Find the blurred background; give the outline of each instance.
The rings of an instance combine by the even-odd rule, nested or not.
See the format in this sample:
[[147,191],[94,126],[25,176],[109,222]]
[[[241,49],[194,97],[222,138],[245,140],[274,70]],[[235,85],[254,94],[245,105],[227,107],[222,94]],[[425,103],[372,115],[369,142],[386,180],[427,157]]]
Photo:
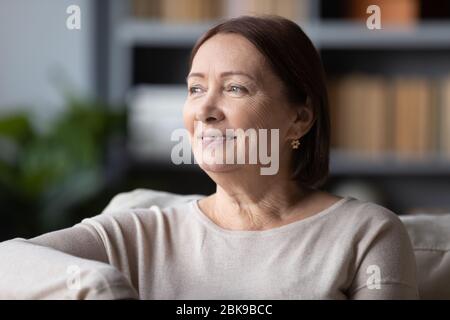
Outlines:
[[[169,139],[174,129],[183,127],[181,113],[186,94],[185,81],[189,53],[196,39],[210,27],[222,19],[247,14],[271,13],[281,15],[296,21],[312,39],[321,55],[327,72],[332,120],[332,136],[331,175],[324,189],[334,193],[376,202],[400,214],[450,212],[450,0],[132,0],[0,0],[0,241],[14,237],[28,237],[72,225],[83,218],[98,214],[115,194],[137,188],[148,188],[184,194],[211,194],[216,186],[196,165],[172,165],[169,152],[175,143]],[[381,30],[371,30],[366,26],[367,6],[377,4],[381,10]],[[72,4],[79,7],[80,28],[68,29],[67,21],[75,11],[67,11]]]

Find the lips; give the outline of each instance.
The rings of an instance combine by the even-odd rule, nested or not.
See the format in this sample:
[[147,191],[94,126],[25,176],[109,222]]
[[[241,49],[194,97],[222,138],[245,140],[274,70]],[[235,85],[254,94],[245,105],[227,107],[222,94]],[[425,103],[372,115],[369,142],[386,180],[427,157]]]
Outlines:
[[203,147],[204,146],[205,147],[209,146],[210,147],[224,144],[227,141],[232,141],[236,139],[236,136],[228,135],[215,136],[211,135],[205,135],[198,138],[202,140]]
[[200,138],[203,139],[201,140],[208,142],[206,141],[226,140],[233,140],[237,138],[234,136],[204,136]]

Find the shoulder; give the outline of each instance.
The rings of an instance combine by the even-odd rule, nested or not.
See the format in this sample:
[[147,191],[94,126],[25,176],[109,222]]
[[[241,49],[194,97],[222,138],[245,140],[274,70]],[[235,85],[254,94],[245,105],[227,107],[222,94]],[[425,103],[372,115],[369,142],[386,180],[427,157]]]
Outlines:
[[334,213],[328,215],[329,217],[325,221],[328,230],[335,235],[336,238],[344,239],[350,241],[354,245],[365,246],[369,246],[374,243],[384,240],[393,242],[409,246],[409,237],[404,225],[398,216],[391,210],[379,204],[350,197],[345,197],[341,205],[337,206]]
[[342,213],[345,217],[345,220],[349,223],[356,226],[367,227],[371,226],[374,227],[384,225],[404,227],[398,215],[386,207],[369,201],[360,200],[352,197],[346,197],[346,201],[341,208]]
[[[408,273],[408,277],[412,278],[413,271],[410,264],[414,264],[414,257],[411,242],[406,228],[400,219],[394,212],[387,208],[378,204],[351,198],[346,204],[347,210],[343,229],[348,230],[348,243],[352,247],[356,265],[360,264],[363,259],[367,265],[374,264],[385,265],[385,269],[396,270],[395,273],[400,273],[399,266],[404,267],[403,271]],[[398,264],[397,268],[392,265]]]
[[[399,295],[415,297],[417,293],[415,258],[410,239],[406,229],[399,217],[393,211],[379,204],[355,199],[350,199],[347,203],[348,210],[346,222],[347,230],[352,230],[349,243],[350,247],[351,267],[352,272],[355,276],[350,288],[351,296],[361,288],[366,288],[367,282],[372,274],[375,266],[380,273],[380,283],[384,290],[379,290],[380,297],[395,296],[396,289],[408,291]],[[369,293],[365,293],[368,298],[371,292],[369,289]],[[364,297],[362,290],[359,297]]]
[[324,191],[320,191],[315,193],[313,200],[322,211],[325,208],[332,208],[335,214],[331,215],[335,218],[344,221],[351,221],[352,224],[358,221],[360,223],[381,223],[386,222],[399,223],[400,221],[396,214],[389,209],[381,205],[368,201],[360,200],[350,196],[341,197]]

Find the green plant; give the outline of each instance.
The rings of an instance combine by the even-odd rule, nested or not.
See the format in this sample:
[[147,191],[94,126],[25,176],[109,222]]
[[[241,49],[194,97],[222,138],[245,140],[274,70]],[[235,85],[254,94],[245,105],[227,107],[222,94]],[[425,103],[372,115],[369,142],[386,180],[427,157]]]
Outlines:
[[64,224],[65,212],[72,206],[100,191],[104,186],[105,149],[110,138],[115,135],[125,135],[126,116],[124,112],[114,112],[106,106],[96,102],[69,97],[66,110],[42,133],[34,128],[29,114],[19,113],[0,118],[0,187],[2,194],[0,200],[5,211],[3,218],[10,216],[8,221],[23,228],[19,232],[30,234]]

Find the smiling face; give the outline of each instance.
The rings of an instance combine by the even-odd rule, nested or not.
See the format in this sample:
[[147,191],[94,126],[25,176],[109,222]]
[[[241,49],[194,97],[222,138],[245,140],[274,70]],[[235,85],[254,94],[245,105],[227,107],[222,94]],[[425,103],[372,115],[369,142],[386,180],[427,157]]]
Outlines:
[[[199,157],[208,158],[228,143],[233,144],[236,150],[238,143],[231,130],[242,129],[279,129],[279,140],[280,168],[288,165],[288,155],[291,151],[290,143],[293,139],[301,137],[304,126],[297,121],[299,109],[292,106],[288,101],[282,81],[275,75],[265,58],[254,45],[242,36],[230,33],[215,35],[202,44],[194,57],[191,69],[187,79],[188,93],[184,108],[184,123],[189,132],[194,155],[202,168],[208,172],[221,172],[241,169],[249,166],[248,161],[244,164],[226,164],[224,159],[221,163],[207,163],[198,161]],[[244,147],[247,155],[255,147],[247,142]]]

